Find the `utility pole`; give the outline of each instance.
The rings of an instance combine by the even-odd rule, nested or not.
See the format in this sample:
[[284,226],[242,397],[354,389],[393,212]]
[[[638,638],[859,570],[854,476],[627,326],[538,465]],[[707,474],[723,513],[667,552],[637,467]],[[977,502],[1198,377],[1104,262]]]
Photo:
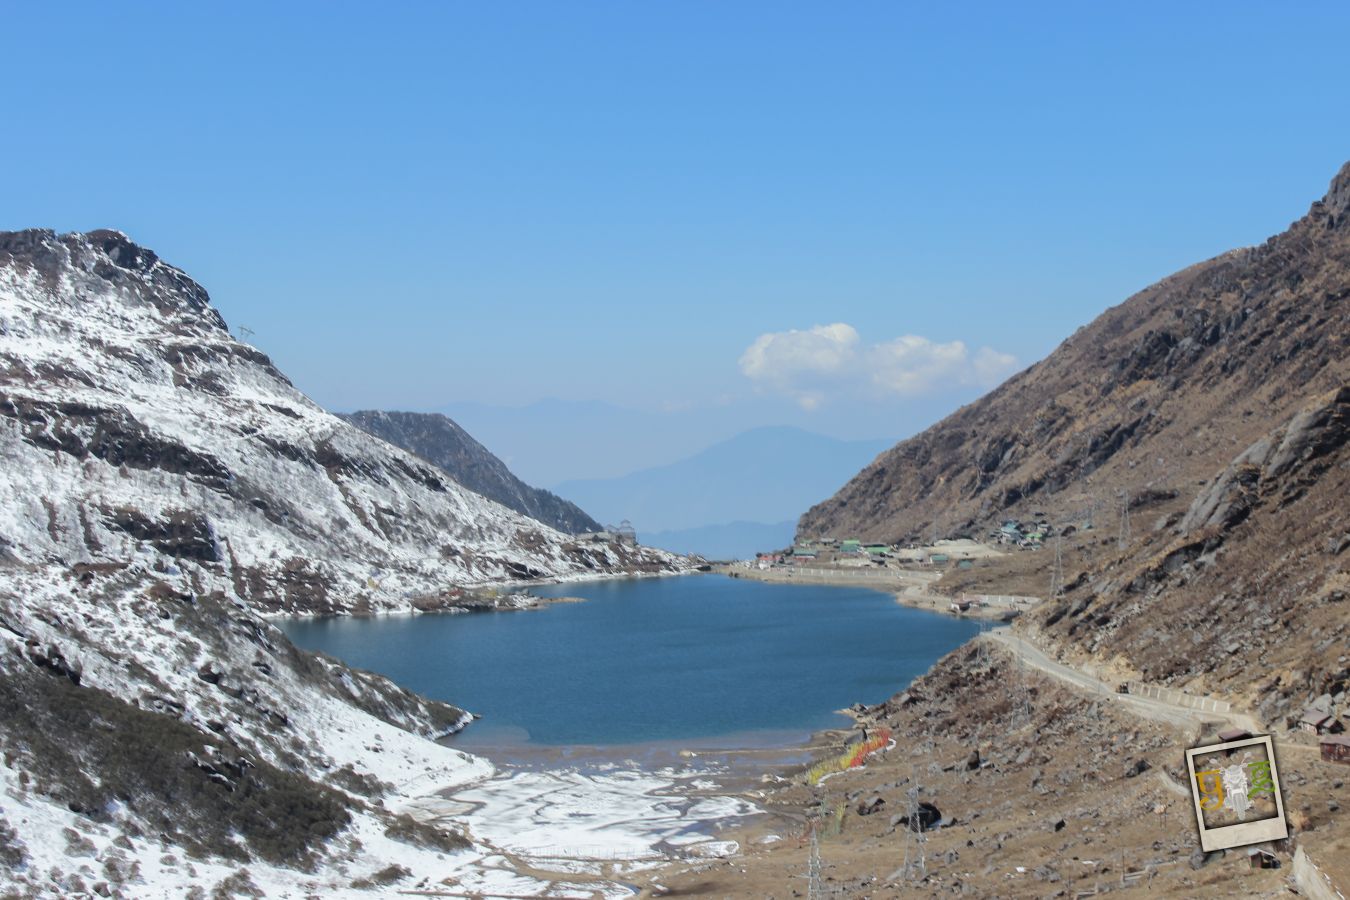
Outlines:
[[988,623],[987,619],[981,617],[979,621],[979,636],[977,640],[977,665],[982,672],[987,667],[988,663],[988,642],[986,638]]
[[1050,585],[1050,593],[1049,597],[1052,601],[1064,591],[1064,583],[1062,561],[1062,534],[1057,534],[1055,538],[1055,556]]
[[817,824],[813,823],[810,827],[810,853],[808,863],[808,900],[823,900],[824,896],[822,879],[818,829]]
[[902,870],[904,879],[908,882],[920,882],[926,875],[926,837],[922,829],[922,823],[918,799],[919,791],[916,768],[911,765],[911,784],[907,793],[909,800],[905,846],[905,853]]
[[1013,723],[1014,727],[1020,727],[1028,723],[1031,717],[1031,707],[1026,679],[1026,664],[1022,659],[1014,658],[1016,684],[1014,691],[1014,698]]
[[1130,497],[1128,489],[1122,492],[1122,504],[1120,524],[1120,529],[1118,541],[1118,549],[1125,550],[1128,546],[1131,537],[1129,515],[1129,505]]

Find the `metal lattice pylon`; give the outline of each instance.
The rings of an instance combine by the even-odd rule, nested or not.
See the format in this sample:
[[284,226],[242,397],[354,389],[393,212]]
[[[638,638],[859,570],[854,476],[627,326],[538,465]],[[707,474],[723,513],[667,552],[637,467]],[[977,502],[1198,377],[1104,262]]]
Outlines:
[[1131,537],[1131,533],[1129,515],[1130,495],[1128,490],[1122,492],[1122,501],[1120,527],[1118,542],[1118,548],[1123,551],[1127,548]]
[[907,793],[909,800],[904,856],[902,871],[904,880],[908,882],[918,882],[926,877],[926,836],[923,830],[918,799],[919,787],[917,780],[917,770],[911,766],[911,786]]
[[1026,663],[1022,660],[1015,657],[1012,664],[1015,670],[1015,683],[1013,697],[1013,727],[1020,727],[1028,723],[1031,717],[1031,705],[1026,676]]
[[1054,600],[1064,589],[1062,557],[1062,535],[1057,534],[1055,540],[1055,556],[1050,585],[1050,599]]
[[810,850],[808,862],[808,900],[824,900],[824,891],[822,877],[818,829],[814,822],[810,828]]

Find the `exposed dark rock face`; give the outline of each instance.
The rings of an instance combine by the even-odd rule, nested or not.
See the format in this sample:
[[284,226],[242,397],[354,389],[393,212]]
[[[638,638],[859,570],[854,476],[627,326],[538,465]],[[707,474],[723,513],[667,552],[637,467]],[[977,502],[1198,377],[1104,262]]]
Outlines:
[[1178,527],[1184,533],[1211,526],[1228,529],[1242,521],[1265,492],[1277,485],[1297,489],[1296,485],[1284,485],[1285,478],[1300,469],[1299,480],[1313,481],[1326,468],[1331,454],[1343,448],[1350,435],[1350,386],[1345,386],[1294,416],[1287,425],[1255,442],[1232,462],[1218,478],[1197,496]]
[[100,408],[77,402],[47,402],[37,399],[0,394],[0,414],[21,423],[24,440],[34,446],[61,452],[79,460],[92,456],[110,465],[146,470],[158,470],[192,477],[201,484],[223,492],[229,480],[229,473],[221,463],[207,454],[192,450],[173,440],[155,435],[126,410]]
[[1338,539],[1350,525],[1350,390],[1350,384],[1324,393],[1252,443],[1196,492],[1175,526],[1151,532],[1121,552],[1111,553],[1072,581],[1064,599],[1032,615],[1052,636],[1068,638],[1094,652],[1124,655],[1149,680],[1195,685],[1200,692],[1223,690],[1248,697],[1247,704],[1268,722],[1277,721],[1312,698],[1330,674],[1344,668],[1337,660],[1350,633],[1350,622],[1336,609],[1349,583],[1337,560]]
[[84,234],[59,235],[48,229],[30,229],[16,232],[0,232],[0,266],[8,266],[20,272],[32,271],[53,290],[59,288],[63,274],[72,269],[87,272],[105,288],[124,292],[169,317],[181,318],[193,327],[202,327],[228,333],[224,320],[211,305],[207,291],[180,270],[162,262],[154,252],[133,243],[124,233],[108,230],[97,230]]
[[593,532],[602,530],[602,526],[574,504],[548,491],[529,486],[516,477],[500,460],[452,420],[443,415],[406,412],[359,411],[340,416],[363,430],[396,446],[413,453],[444,471],[459,484],[507,507],[565,533]]

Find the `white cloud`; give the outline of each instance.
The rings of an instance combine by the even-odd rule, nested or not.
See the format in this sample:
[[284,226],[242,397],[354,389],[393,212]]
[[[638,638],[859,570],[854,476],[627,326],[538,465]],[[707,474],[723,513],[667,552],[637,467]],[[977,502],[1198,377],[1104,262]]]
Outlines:
[[837,397],[849,395],[866,398],[915,396],[957,387],[992,387],[1013,372],[1018,364],[1014,357],[985,346],[972,353],[961,340],[941,344],[918,335],[905,335],[879,344],[865,344],[855,328],[841,322],[800,331],[771,332],[759,336],[739,358],[740,371],[759,389],[790,396],[806,410],[812,410]]
[[1000,383],[1018,369],[1018,362],[1016,357],[1010,354],[1000,352],[988,347],[982,347],[977,351],[973,363],[973,372],[976,384],[983,386],[994,386]]

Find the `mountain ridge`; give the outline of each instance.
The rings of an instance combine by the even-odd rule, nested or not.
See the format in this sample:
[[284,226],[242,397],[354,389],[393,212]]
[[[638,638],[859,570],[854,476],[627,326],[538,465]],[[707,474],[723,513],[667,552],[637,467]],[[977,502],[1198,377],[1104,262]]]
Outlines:
[[[1340,169],[1325,197],[1311,204],[1308,214],[1259,246],[1230,251],[1166,277],[1099,315],[1043,359],[920,434],[892,447],[830,498],[807,511],[799,520],[799,537],[844,530],[874,539],[905,540],[933,530],[946,534],[977,530],[1005,513],[1031,515],[1032,506],[1059,506],[1058,512],[1105,501],[1111,492],[1178,484],[1208,476],[1227,461],[1214,439],[1244,445],[1259,436],[1268,413],[1291,414],[1303,402],[1345,378],[1345,333],[1334,326],[1343,321],[1350,164]],[[1191,416],[1185,408],[1199,397],[1211,405],[1204,416]],[[1153,445],[1167,448],[1146,459]]]
[[684,570],[688,563],[660,551],[601,541],[581,543],[463,488],[431,465],[327,413],[294,387],[264,353],[233,338],[203,287],[120,232],[0,232],[0,756],[0,884],[21,896],[104,896],[263,895],[298,896],[349,896],[363,871],[400,878],[444,878],[448,853],[472,865],[491,853],[417,805],[431,789],[461,786],[493,775],[491,764],[435,742],[474,718],[461,708],[415,695],[382,677],[294,647],[272,616],[451,610],[499,604],[475,587],[532,579]]
[[395,411],[362,410],[336,415],[364,431],[418,456],[436,466],[466,488],[564,533],[599,532],[604,527],[577,506],[549,491],[530,486],[514,475],[503,462],[453,420],[444,414]]

